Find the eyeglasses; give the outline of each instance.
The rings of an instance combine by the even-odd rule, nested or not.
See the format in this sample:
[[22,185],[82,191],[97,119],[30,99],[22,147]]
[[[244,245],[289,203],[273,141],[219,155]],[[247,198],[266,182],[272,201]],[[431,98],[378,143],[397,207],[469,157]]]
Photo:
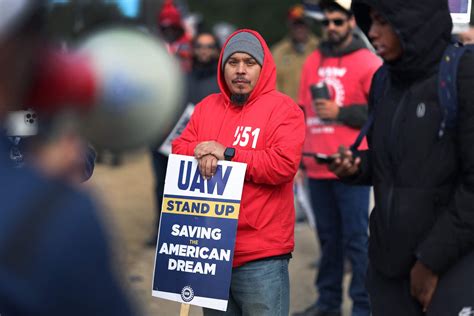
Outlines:
[[200,44],[198,43],[194,45],[194,48],[199,49],[204,49],[202,48],[211,49],[215,49],[217,48],[216,44]]
[[322,25],[326,27],[329,26],[330,23],[332,23],[336,26],[342,26],[347,20],[348,19],[343,19],[339,18],[337,19],[325,19],[321,21]]

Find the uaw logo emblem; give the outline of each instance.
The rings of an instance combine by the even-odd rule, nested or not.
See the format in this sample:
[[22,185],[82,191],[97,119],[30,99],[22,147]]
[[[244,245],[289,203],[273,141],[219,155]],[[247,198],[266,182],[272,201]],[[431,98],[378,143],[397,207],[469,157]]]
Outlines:
[[186,286],[182,289],[181,293],[181,297],[183,301],[188,302],[192,301],[194,297],[194,292],[191,286]]
[[420,103],[419,105],[418,103],[416,114],[418,118],[423,118],[425,116],[426,112],[426,104],[424,103]]

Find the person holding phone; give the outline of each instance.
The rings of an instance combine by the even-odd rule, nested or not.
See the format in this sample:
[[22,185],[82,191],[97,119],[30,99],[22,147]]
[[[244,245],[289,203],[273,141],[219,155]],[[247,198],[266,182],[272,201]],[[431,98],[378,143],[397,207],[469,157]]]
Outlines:
[[472,88],[474,81],[474,53],[468,50],[460,57],[456,77],[450,79],[456,82],[457,104],[449,103],[458,111],[452,124],[443,124],[445,106],[439,96],[441,84],[439,69],[443,62],[451,60],[445,57],[446,49],[452,45],[452,21],[447,0],[421,0],[414,2],[399,0],[354,0],[353,9],[359,25],[368,36],[384,61],[384,67],[376,73],[369,104],[373,121],[367,135],[369,149],[359,151],[355,157],[350,150],[342,149],[330,169],[343,180],[355,184],[373,184],[375,205],[370,218],[369,268],[366,282],[371,302],[372,316],[472,315],[474,286],[472,267],[474,254],[474,92]]
[[327,164],[331,159],[331,155],[337,152],[339,145],[349,145],[353,143],[367,119],[368,94],[373,74],[381,66],[381,60],[366,48],[361,38],[354,33],[356,25],[350,6],[351,0],[324,0],[320,4],[326,18],[322,22],[326,40],[321,46],[308,57],[304,65],[300,85],[298,103],[303,106],[306,114],[306,136],[304,151],[303,164],[309,183],[312,205],[316,219],[317,231],[321,247],[321,259],[316,284],[319,295],[318,300],[306,310],[295,315],[341,315],[343,270],[346,257],[350,261],[352,268],[352,278],[349,293],[353,301],[352,316],[368,316],[370,312],[368,296],[364,284],[367,265],[368,216],[370,188],[346,185],[327,169]]

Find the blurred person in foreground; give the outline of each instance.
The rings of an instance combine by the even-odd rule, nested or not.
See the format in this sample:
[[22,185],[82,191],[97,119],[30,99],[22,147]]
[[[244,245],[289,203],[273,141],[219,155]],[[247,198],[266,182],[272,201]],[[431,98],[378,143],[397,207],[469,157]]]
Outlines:
[[173,143],[173,153],[193,156],[197,159],[202,176],[207,179],[213,177],[219,160],[235,161],[247,164],[237,231],[227,313],[204,308],[204,315],[247,315],[277,316],[289,315],[289,284],[288,265],[294,246],[294,228],[295,220],[293,196],[293,178],[299,165],[304,137],[304,120],[302,111],[291,98],[275,90],[276,82],[276,71],[274,61],[264,40],[257,32],[250,30],[239,30],[230,36],[222,50],[217,70],[220,93],[211,95],[198,104],[185,130]]
[[[356,26],[355,19],[350,8],[351,0],[324,0],[319,3],[324,14],[323,23],[325,40],[318,49],[307,58],[302,71],[299,94],[299,104],[304,106],[307,130],[304,151],[308,153],[333,154],[341,144],[349,145],[353,143],[367,119],[368,95],[373,75],[381,64],[380,59],[366,48],[363,41],[353,32]],[[340,181],[327,169],[327,165],[317,163],[313,157],[303,157],[303,171],[309,178],[309,191],[316,221],[317,233],[321,247],[321,259],[315,283],[319,296],[316,302],[304,311],[295,315],[335,316],[340,315],[343,293],[344,260],[348,259],[352,268],[352,276],[349,288],[349,294],[353,302],[352,316],[368,316],[370,312],[368,295],[364,283],[367,267],[368,220],[370,187],[348,185]],[[330,96],[311,95],[311,87],[316,84],[325,84]]]
[[287,15],[287,25],[289,32],[287,36],[272,47],[271,51],[274,58],[277,70],[277,89],[291,97],[293,100],[297,101],[299,83],[304,62],[308,56],[317,48],[319,41],[317,37],[312,34],[307,20],[304,16],[304,7],[301,5],[295,5],[290,8]]
[[[62,172],[72,166],[82,145],[79,136],[67,133],[53,151],[59,149],[62,159],[55,158],[54,163],[47,159],[49,154],[44,154],[45,163],[36,160],[36,166],[28,165],[17,169],[8,155],[10,145],[5,135],[0,136],[0,201],[1,205],[0,238],[0,315],[133,315],[130,306],[114,275],[109,250],[104,231],[99,222],[96,208],[88,196],[78,191],[67,183]],[[0,29],[0,67],[2,71],[0,77],[0,133],[4,133],[2,126],[8,111],[21,109],[30,84],[35,76],[35,67],[44,44],[41,32],[43,24],[43,1],[22,1],[14,0],[2,7]],[[51,151],[42,146],[41,150]]]
[[[193,41],[193,62],[191,71],[187,76],[187,103],[196,104],[210,94],[219,92],[219,88],[217,84],[217,66],[220,49],[216,38],[213,34],[204,32],[198,34]],[[152,153],[153,168],[155,176],[155,184],[156,218],[152,233],[146,242],[146,246],[151,247],[156,246],[159,223],[160,219],[168,159],[167,155],[155,149]]]
[[[438,95],[438,69],[445,50],[451,42],[452,23],[446,0],[421,0],[414,2],[398,0],[353,0],[353,9],[359,26],[368,35],[377,51],[384,61],[384,67],[375,74],[373,88],[378,77],[385,78],[378,87],[378,91],[372,89],[369,106],[374,116],[374,122],[368,134],[369,149],[360,152],[355,156],[349,151],[342,148],[331,169],[345,181],[356,184],[374,184],[375,206],[370,218],[369,267],[367,281],[373,315],[393,316],[397,315],[415,316],[430,313],[432,299],[438,290],[438,281],[443,279],[443,275],[473,249],[474,243],[474,91],[474,55],[468,51],[461,57],[457,79],[458,101],[456,128],[447,128],[440,135],[440,125],[444,116]],[[446,306],[457,298],[445,296],[439,304]],[[459,315],[469,314],[467,305],[466,310],[459,308]],[[433,310],[433,315],[448,315]],[[457,283],[449,291],[456,291]]]

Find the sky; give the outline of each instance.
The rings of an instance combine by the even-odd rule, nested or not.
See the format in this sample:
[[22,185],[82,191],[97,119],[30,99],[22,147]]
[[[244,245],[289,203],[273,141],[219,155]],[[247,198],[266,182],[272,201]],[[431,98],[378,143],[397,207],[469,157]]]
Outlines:
[[[129,17],[134,17],[138,14],[140,7],[140,0],[107,0],[104,2],[115,3],[118,5],[121,10],[123,14]],[[50,5],[51,4],[56,3],[66,3],[70,0],[49,0]]]

